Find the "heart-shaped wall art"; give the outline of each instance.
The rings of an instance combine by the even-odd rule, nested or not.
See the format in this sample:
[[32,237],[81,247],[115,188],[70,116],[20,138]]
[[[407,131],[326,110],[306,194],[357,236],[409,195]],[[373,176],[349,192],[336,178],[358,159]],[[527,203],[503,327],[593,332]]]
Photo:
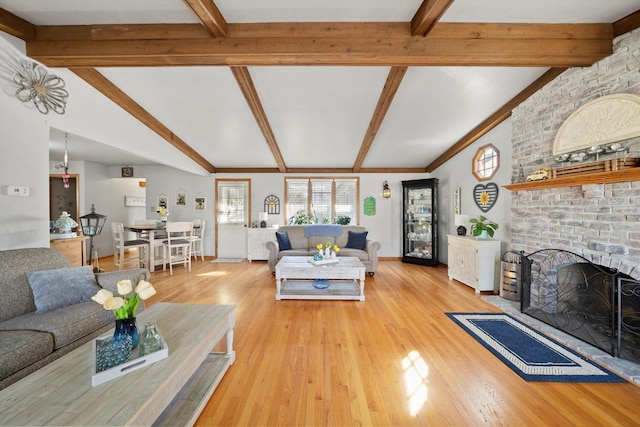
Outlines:
[[490,210],[494,205],[498,197],[498,187],[495,183],[491,182],[487,184],[479,184],[474,187],[473,194],[474,200],[476,204],[482,212],[486,212]]

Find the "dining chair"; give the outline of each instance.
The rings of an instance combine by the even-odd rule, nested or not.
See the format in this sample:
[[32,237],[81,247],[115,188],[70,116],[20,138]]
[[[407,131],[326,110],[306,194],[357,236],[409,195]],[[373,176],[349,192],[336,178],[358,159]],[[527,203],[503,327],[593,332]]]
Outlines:
[[202,261],[204,261],[203,249],[204,239],[203,241],[204,236],[206,221],[199,219],[195,219],[193,223],[194,227],[191,241],[192,239],[191,255],[197,259],[198,255],[200,255]]
[[167,238],[163,243],[163,271],[167,270],[165,265],[169,264],[170,274],[172,276],[172,266],[175,264],[181,264],[191,272],[191,239],[193,231],[193,222],[167,222],[166,228]]
[[[149,242],[141,239],[131,240],[125,240],[124,233],[124,224],[119,222],[113,222],[112,225],[113,249],[114,271],[118,266],[118,270],[123,270],[125,264],[136,262],[138,267],[148,268],[149,264]],[[137,249],[137,258],[131,258],[127,259],[125,256],[125,250],[130,250],[131,249]]]

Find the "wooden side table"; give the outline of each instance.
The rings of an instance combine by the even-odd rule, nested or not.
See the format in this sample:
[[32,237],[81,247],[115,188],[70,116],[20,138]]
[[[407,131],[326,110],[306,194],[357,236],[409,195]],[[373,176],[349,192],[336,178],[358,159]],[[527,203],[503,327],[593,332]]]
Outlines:
[[88,237],[84,236],[79,236],[74,238],[56,239],[50,241],[50,248],[58,250],[64,254],[68,259],[72,267],[84,266],[87,261],[86,250],[86,241]]

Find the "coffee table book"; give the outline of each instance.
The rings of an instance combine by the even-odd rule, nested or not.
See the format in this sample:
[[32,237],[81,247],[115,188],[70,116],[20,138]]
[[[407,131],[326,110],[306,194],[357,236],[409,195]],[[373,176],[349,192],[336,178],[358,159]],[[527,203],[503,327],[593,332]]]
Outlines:
[[91,385],[95,386],[147,366],[168,357],[169,351],[168,346],[159,330],[156,329],[161,341],[161,349],[143,356],[139,356],[132,359],[131,357],[139,354],[140,344],[134,349],[128,361],[112,368],[97,372],[96,353],[97,355],[97,343],[111,338],[114,334],[108,334],[97,338],[92,341],[92,368]]

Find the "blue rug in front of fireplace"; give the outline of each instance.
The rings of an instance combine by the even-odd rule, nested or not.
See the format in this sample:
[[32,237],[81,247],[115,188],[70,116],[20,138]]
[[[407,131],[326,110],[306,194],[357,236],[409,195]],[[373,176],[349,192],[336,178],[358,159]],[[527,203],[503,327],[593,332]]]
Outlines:
[[455,322],[520,376],[527,381],[606,383],[617,382],[625,382],[625,379],[591,361],[573,350],[506,314],[500,313],[445,313]]

